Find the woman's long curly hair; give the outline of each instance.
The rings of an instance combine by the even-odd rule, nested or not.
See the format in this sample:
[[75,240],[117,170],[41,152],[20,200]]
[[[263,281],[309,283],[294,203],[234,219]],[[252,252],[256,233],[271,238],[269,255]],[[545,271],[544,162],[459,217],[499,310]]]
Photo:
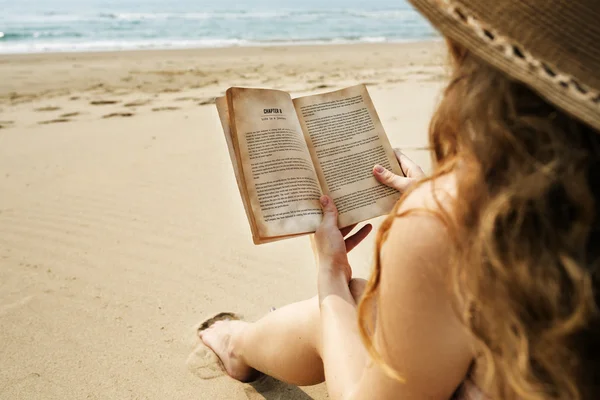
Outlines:
[[[435,166],[433,175],[420,184],[454,172],[457,177],[457,193],[452,204],[439,208],[450,210],[451,217],[436,211],[448,228],[453,244],[451,286],[456,300],[455,311],[474,339],[477,352],[477,369],[485,372],[484,389],[492,398],[537,400],[548,399],[600,399],[600,322],[598,310],[600,303],[600,133],[553,106],[527,87],[482,61],[461,46],[449,42],[453,74],[430,126],[430,140]],[[378,235],[375,268],[359,309],[361,334],[370,353],[392,375],[401,376],[403,371],[394,371],[384,363],[375,348],[370,334],[381,271],[380,251],[393,221],[403,216],[397,213],[400,203],[383,225]]]

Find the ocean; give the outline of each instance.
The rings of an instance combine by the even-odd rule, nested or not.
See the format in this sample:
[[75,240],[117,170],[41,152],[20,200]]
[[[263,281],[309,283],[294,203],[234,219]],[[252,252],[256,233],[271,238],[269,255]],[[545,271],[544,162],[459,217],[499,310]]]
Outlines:
[[424,19],[404,0],[265,0],[244,1],[222,0],[181,0],[175,1],[153,0],[0,0],[0,53],[23,53],[188,48],[290,44],[311,44],[414,41],[435,38],[437,34]]

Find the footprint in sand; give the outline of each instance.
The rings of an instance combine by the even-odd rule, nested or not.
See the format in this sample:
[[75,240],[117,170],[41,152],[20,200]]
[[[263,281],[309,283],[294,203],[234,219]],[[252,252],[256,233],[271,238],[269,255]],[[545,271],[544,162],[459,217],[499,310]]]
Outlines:
[[433,74],[423,81],[428,82],[439,82],[443,81],[447,77],[443,74]]
[[[206,380],[213,379],[226,375],[226,373],[223,369],[221,362],[214,352],[207,347],[201,342],[201,341],[187,359],[186,364],[190,372],[202,379]],[[198,333],[211,327],[216,322],[230,320],[238,320],[242,317],[232,313],[220,313],[213,317],[206,320],[194,328],[194,337],[195,342],[199,342]]]
[[174,101],[178,102],[189,101],[199,101],[203,99],[196,97],[178,97],[180,98],[176,98]]
[[204,380],[208,380],[218,378],[226,375],[220,361],[213,351],[203,344],[199,344],[189,356],[186,362],[187,367],[191,373]]
[[[262,374],[257,380],[244,386],[244,393],[248,400],[271,399],[302,400],[312,400],[312,398],[296,386],[290,385],[277,380],[271,377]],[[202,379],[207,380],[215,379],[220,377],[227,376],[219,359],[214,353],[200,341],[194,350],[187,359],[186,364],[190,372]],[[240,320],[241,316],[231,313],[224,312],[215,316],[198,325],[194,331],[194,337],[196,342],[198,342],[198,332],[207,329],[216,322],[226,320]]]
[[62,118],[67,118],[79,116],[82,113],[78,112],[73,112],[69,113],[63,114],[59,117]]
[[152,111],[155,112],[168,111],[172,111],[179,110],[179,107],[174,107],[169,106],[165,107],[161,107],[153,108]]
[[[265,375],[261,375],[257,380],[244,386],[244,394],[248,400],[280,399],[293,400],[312,400],[312,398],[296,386],[290,385]],[[212,350],[200,342],[187,359],[186,364],[189,371],[196,376],[204,380],[210,380],[222,377],[227,376],[219,359]],[[205,329],[218,320],[230,319],[226,316],[235,314],[223,313],[201,325],[200,329]]]
[[121,101],[115,100],[97,100],[89,102],[92,105],[98,106],[105,105],[113,105],[118,103]]
[[14,121],[0,121],[0,129],[3,129],[8,128],[13,125],[14,125]]
[[113,113],[102,116],[103,119],[113,118],[122,117],[131,117],[135,115],[134,113],[126,112],[116,112],[118,113]]
[[39,123],[37,124],[44,125],[59,123],[63,123],[70,122],[70,120],[66,118],[59,118],[57,119],[37,122]]
[[147,105],[152,102],[150,101],[152,100],[135,100],[135,101],[124,104],[124,107],[129,107],[127,108],[134,107],[138,107]]
[[34,109],[34,111],[39,112],[48,112],[60,110],[60,107],[52,106],[46,106],[48,107],[43,107]]
[[215,104],[215,98],[207,98],[198,103],[199,106],[209,105],[211,104]]

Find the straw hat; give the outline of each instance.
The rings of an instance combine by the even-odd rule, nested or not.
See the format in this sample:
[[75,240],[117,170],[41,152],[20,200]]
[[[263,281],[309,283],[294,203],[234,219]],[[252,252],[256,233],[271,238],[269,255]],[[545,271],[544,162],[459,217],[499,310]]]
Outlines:
[[600,0],[410,0],[444,35],[467,48],[476,55],[515,79],[526,84],[550,102],[600,131]]

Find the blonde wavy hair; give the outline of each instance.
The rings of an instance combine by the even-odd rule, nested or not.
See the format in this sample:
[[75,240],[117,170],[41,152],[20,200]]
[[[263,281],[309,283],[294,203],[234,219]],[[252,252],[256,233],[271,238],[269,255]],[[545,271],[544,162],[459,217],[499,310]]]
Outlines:
[[[455,311],[473,337],[478,351],[477,368],[485,372],[484,391],[493,398],[534,400],[551,399],[579,400],[600,398],[600,322],[598,310],[600,289],[599,266],[600,254],[600,133],[549,104],[533,91],[480,60],[461,46],[449,42],[452,68],[451,79],[430,126],[430,140],[435,166],[433,175],[419,184],[456,172],[456,166],[460,159],[461,169],[457,176],[457,201],[441,206],[434,212],[446,225],[453,244],[451,286],[456,298]],[[394,371],[379,355],[371,337],[373,316],[381,274],[380,251],[393,222],[404,215],[398,213],[402,199],[378,232],[374,270],[359,308],[360,327],[364,342],[373,357],[390,375],[400,378],[403,371]]]

